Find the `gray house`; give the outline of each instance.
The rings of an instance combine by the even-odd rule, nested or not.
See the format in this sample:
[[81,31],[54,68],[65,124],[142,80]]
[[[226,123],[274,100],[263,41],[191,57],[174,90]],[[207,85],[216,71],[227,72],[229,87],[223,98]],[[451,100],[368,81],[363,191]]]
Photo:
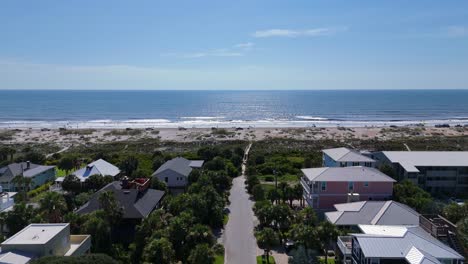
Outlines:
[[152,177],[157,177],[161,181],[165,182],[170,189],[183,189],[187,186],[188,182],[188,177],[194,168],[202,168],[204,161],[202,160],[188,160],[181,157],[177,157],[166,162],[157,169],[152,175]]
[[468,151],[383,151],[372,153],[372,157],[376,160],[379,166],[386,164],[391,166],[394,170],[398,180],[402,180],[407,179],[418,185],[428,191],[434,193],[441,192],[445,192],[449,194],[458,193],[464,193],[468,191]]
[[55,179],[55,166],[45,166],[32,163],[28,161],[29,162],[13,163],[4,167],[0,168],[0,184],[2,191],[15,191],[16,189],[12,181],[16,176],[21,176],[26,177],[31,179],[31,183],[30,188],[35,188],[47,182]]

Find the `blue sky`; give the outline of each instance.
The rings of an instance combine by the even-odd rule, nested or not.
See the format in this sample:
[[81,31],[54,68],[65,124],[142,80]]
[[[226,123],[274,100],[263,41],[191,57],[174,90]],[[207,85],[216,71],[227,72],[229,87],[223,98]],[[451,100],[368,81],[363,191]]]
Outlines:
[[275,1],[238,0],[234,1],[116,1],[47,1],[2,0],[0,4],[0,89],[468,89],[468,1],[399,1],[337,1],[333,0]]

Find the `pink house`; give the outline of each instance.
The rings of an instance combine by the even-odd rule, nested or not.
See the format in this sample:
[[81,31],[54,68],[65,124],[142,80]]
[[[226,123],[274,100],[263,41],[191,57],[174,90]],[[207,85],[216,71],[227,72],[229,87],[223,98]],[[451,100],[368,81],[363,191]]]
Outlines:
[[374,168],[358,166],[353,167],[328,167],[301,169],[304,175],[301,180],[304,191],[304,197],[311,207],[315,209],[321,209],[325,210],[334,208],[334,204],[360,201],[371,200],[386,200],[391,199],[393,191],[393,184],[395,180]]

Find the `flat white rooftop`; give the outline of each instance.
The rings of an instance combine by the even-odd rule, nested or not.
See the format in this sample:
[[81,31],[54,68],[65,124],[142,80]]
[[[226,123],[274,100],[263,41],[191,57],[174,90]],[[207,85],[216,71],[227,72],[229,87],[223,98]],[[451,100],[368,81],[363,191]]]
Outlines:
[[382,153],[393,163],[399,163],[409,172],[418,172],[416,166],[445,167],[468,167],[468,151],[383,151]]
[[2,245],[14,245],[37,244],[45,244],[53,238],[69,225],[68,223],[59,223],[55,224],[31,224],[26,227],[14,235],[3,242]]

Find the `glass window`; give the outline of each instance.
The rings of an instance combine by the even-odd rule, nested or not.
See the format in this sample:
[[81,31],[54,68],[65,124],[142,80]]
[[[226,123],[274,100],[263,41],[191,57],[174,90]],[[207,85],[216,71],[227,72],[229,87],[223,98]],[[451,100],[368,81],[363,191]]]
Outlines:
[[327,186],[327,182],[321,182],[321,189],[322,191],[326,191]]
[[368,187],[369,186],[369,182],[364,182],[364,187]]
[[352,165],[355,166],[359,166],[359,162],[353,162]]
[[354,182],[348,182],[348,189],[349,191],[353,191],[354,189]]

